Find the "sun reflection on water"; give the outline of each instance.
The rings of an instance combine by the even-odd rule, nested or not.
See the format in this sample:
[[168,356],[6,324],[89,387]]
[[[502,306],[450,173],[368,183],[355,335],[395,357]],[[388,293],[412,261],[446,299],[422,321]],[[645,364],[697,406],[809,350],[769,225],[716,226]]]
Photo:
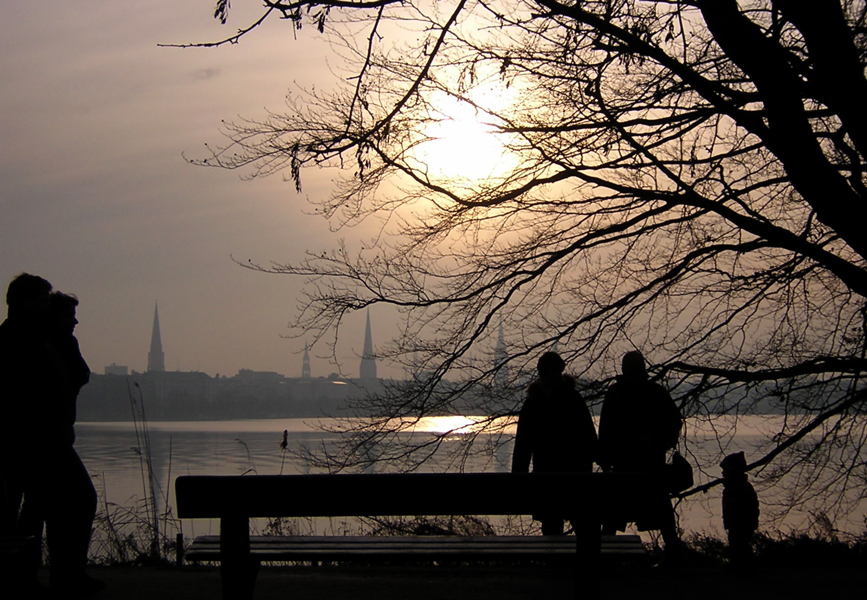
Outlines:
[[487,417],[451,415],[449,416],[438,416],[426,417],[412,423],[406,422],[409,426],[407,431],[413,433],[427,433],[461,435],[476,433],[487,429],[514,433],[515,419],[507,417],[494,419]]

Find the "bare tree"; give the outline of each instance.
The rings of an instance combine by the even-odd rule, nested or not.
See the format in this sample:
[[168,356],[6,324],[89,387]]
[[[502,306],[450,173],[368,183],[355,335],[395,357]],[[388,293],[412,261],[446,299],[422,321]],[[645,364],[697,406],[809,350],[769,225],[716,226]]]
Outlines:
[[[786,416],[749,467],[768,484],[790,475],[785,507],[810,501],[825,509],[846,498],[846,510],[865,495],[865,298],[867,291],[864,170],[867,154],[865,1],[641,0],[407,2],[265,2],[265,10],[324,31],[351,74],[327,93],[303,90],[288,100],[288,110],[226,125],[227,145],[194,162],[261,176],[284,172],[300,191],[305,166],[339,168],[343,176],[316,210],[340,227],[379,217],[388,235],[289,264],[253,264],[252,268],[308,277],[307,299],[296,325],[305,331],[335,334],[346,313],[373,305],[393,306],[402,314],[403,334],[379,354],[425,375],[369,400],[363,425],[354,424],[340,466],[362,464],[372,456],[414,469],[442,445],[443,436],[412,445],[388,444],[424,415],[457,413],[490,415],[480,428],[498,432],[519,398],[490,384],[506,366],[516,383],[531,361],[555,342],[581,378],[604,388],[621,353],[637,346],[652,359],[654,377],[667,380],[685,413],[716,427],[722,454],[742,414],[771,406]],[[502,147],[501,170],[463,179],[439,171],[425,153],[445,120],[444,101],[468,108]],[[500,321],[508,334],[509,360],[497,364],[485,357]],[[688,495],[717,483],[711,473]],[[220,1],[216,16],[225,17],[228,3]],[[223,42],[236,42],[256,25]]]

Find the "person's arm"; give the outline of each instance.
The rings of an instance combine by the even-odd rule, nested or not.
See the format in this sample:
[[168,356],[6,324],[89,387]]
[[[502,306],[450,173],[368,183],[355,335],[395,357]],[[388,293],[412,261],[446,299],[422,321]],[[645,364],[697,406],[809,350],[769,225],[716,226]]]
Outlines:
[[81,353],[79,343],[75,336],[70,336],[66,343],[68,344],[67,353],[71,375],[71,384],[73,385],[76,395],[85,384],[89,383],[91,372],[89,367]]
[[597,442],[596,459],[597,464],[605,471],[609,471],[611,466],[610,457],[610,433],[609,431],[613,402],[612,388],[609,388],[604,399],[600,413],[598,438]]

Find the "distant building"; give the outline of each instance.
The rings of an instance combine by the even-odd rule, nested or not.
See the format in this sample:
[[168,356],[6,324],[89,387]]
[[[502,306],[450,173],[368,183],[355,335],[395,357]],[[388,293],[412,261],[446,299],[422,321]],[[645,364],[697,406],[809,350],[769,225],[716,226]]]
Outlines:
[[112,362],[111,365],[104,367],[104,375],[127,376],[129,373],[128,367],[124,365],[118,365]]
[[154,316],[150,351],[148,354],[148,365],[147,372],[165,372],[165,359],[162,348],[159,321],[157,304],[155,304]]
[[271,371],[257,371],[249,369],[240,369],[235,378],[238,382],[245,384],[258,385],[265,385],[283,382],[287,378],[279,373]]
[[360,365],[360,379],[377,379],[377,367],[374,354],[372,340],[370,316],[370,312],[368,308],[367,315],[364,343],[362,357]]
[[80,421],[125,421],[131,418],[168,421],[177,420],[220,420],[284,418],[305,418],[338,415],[346,415],[353,402],[367,394],[380,393],[389,382],[378,379],[373,347],[370,317],[368,313],[359,379],[346,378],[338,374],[314,378],[311,374],[309,349],[305,344],[301,377],[290,378],[276,372],[241,369],[233,376],[211,376],[201,372],[166,371],[157,306],[155,305],[151,343],[146,372],[140,373],[113,363],[105,369],[105,375],[92,374],[89,384],[82,389],[78,404]]

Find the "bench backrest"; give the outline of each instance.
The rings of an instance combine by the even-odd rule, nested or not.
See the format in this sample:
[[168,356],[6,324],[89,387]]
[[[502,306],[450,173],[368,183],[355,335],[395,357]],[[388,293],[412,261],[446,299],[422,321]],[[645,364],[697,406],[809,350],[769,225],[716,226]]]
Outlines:
[[286,475],[282,476],[181,476],[176,479],[177,516],[181,518],[264,517],[331,517],[368,515],[508,515],[550,513],[580,514],[590,511],[595,515],[623,514],[624,507],[642,502],[651,489],[651,482],[645,475],[625,473],[541,473],[521,474],[499,473],[412,473],[395,474]]

